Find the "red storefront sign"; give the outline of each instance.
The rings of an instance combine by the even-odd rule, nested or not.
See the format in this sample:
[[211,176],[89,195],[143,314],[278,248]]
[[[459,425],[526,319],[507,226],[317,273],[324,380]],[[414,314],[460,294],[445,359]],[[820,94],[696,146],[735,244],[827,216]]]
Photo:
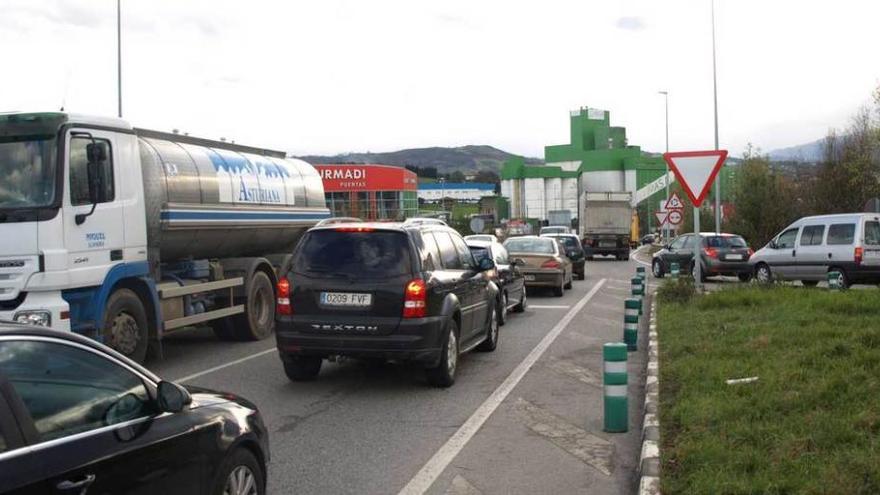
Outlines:
[[379,191],[392,191],[417,190],[418,184],[418,179],[416,174],[402,167],[373,164],[320,164],[315,166],[321,176],[325,192]]

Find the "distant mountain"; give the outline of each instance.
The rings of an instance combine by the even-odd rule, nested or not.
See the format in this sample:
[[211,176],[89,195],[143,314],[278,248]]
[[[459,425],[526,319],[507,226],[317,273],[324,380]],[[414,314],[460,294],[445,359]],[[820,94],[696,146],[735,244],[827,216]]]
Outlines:
[[[373,163],[403,166],[409,165],[419,167],[436,167],[438,172],[447,174],[456,171],[464,173],[475,173],[481,170],[487,170],[499,172],[504,161],[516,155],[504,151],[487,145],[470,145],[458,147],[437,147],[408,149],[392,152],[368,153],[349,153],[332,156],[311,155],[298,157],[312,164],[341,163]],[[532,164],[541,164],[541,160],[533,158],[526,158],[526,162]]]
[[818,163],[822,158],[825,139],[820,139],[812,142],[799,145],[773,150],[767,153],[770,161],[781,162]]

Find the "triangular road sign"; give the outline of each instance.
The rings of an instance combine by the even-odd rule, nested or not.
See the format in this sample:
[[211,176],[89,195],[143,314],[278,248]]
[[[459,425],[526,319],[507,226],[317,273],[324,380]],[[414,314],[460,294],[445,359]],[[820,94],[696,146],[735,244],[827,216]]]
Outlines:
[[659,225],[661,226],[665,224],[669,213],[665,211],[657,211],[659,212],[655,212],[655,216]]
[[715,177],[726,159],[728,153],[726,149],[706,151],[677,152],[665,153],[663,156],[695,207],[699,207],[708,194]]
[[673,192],[665,204],[663,209],[667,210],[684,209],[685,206],[683,202],[677,192]]

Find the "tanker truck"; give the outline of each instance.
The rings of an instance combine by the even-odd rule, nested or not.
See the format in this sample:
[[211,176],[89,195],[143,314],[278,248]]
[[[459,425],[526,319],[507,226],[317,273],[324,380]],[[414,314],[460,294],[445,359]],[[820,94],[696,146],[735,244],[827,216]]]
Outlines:
[[259,340],[273,334],[277,270],[288,261],[302,232],[330,215],[325,205],[322,181],[317,171],[304,161],[286,158],[282,152],[135,128],[123,120],[62,113],[0,113],[0,318],[85,334],[140,362],[148,353],[161,355],[162,339],[173,330],[209,323],[218,337],[225,340]]

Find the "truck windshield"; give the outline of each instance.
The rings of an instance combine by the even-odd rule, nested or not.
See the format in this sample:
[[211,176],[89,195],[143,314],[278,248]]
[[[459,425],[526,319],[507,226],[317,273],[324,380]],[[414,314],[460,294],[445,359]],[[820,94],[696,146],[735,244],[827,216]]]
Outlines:
[[15,209],[47,206],[53,204],[55,192],[55,176],[54,139],[50,138],[40,139],[0,138],[0,209]]

